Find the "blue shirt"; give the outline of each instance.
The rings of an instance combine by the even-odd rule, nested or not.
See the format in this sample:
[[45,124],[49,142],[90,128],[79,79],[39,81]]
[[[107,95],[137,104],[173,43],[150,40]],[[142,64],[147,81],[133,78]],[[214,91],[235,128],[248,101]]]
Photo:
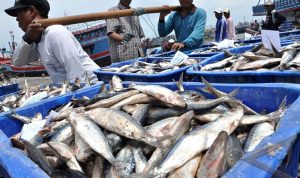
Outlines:
[[218,18],[216,25],[215,37],[215,41],[218,42],[222,41],[227,38],[227,31],[226,33],[227,27],[226,20],[223,18],[219,19]]
[[199,46],[203,43],[204,35],[206,20],[207,16],[205,10],[201,8],[197,8],[194,12],[190,12],[189,14],[184,17],[182,17],[180,13],[176,12],[171,13],[169,17],[166,22],[159,22],[158,26],[158,30],[160,37],[164,37],[171,33],[174,30],[178,42],[180,42],[184,43],[185,47],[183,50],[189,50],[199,48]]

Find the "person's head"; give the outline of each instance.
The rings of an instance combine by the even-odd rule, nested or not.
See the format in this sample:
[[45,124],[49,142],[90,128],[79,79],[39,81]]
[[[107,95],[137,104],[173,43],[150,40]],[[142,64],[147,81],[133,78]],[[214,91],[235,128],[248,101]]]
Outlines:
[[180,4],[182,8],[188,8],[192,6],[193,4],[193,0],[179,0]]
[[215,17],[218,19],[222,18],[223,14],[223,10],[221,8],[217,8],[214,12],[215,13]]
[[130,6],[130,5],[132,1],[133,0],[120,0],[121,1],[119,2],[125,6]]
[[226,7],[223,11],[224,16],[227,20],[230,16],[230,10],[227,8]]
[[256,23],[257,23],[257,20],[253,21]]
[[19,24],[19,26],[24,32],[26,31],[29,24],[35,19],[48,18],[48,14],[50,10],[50,6],[47,0],[16,0],[13,7],[6,9],[5,12],[9,15],[15,17]]
[[275,9],[275,6],[272,0],[268,0],[266,1],[265,1],[264,5],[267,12],[271,12],[272,11]]

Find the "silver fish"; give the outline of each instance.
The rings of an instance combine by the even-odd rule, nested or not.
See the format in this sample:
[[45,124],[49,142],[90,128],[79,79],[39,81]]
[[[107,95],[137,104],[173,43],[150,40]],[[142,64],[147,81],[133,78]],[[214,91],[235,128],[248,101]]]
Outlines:
[[187,105],[186,104],[184,100],[181,95],[178,94],[171,90],[161,86],[157,85],[144,85],[146,86],[140,85],[135,85],[131,87],[133,88],[140,91],[141,92],[150,95],[159,100],[168,104],[182,108],[183,108]]
[[112,152],[111,148],[109,146],[108,142],[103,133],[101,129],[92,121],[86,116],[73,113],[71,113],[70,120],[75,130],[88,145],[96,152],[102,156],[113,165],[117,164],[117,161],[113,155]]
[[266,137],[274,133],[274,129],[275,125],[274,123],[264,122],[262,123],[256,124],[251,130],[249,134],[245,143],[244,149],[244,153],[253,151],[258,144]]
[[226,152],[228,139],[228,135],[225,131],[221,131],[218,135],[214,142],[208,150],[203,158],[202,163],[198,170],[197,174],[197,178],[217,178],[221,176],[225,173]]
[[101,100],[98,102],[94,104],[90,105],[85,108],[85,110],[89,110],[102,107],[106,108],[110,107],[119,102],[131,96],[135,95],[139,93],[139,91],[135,90],[131,90],[133,91],[128,91],[128,92],[117,95],[108,99]]
[[202,161],[203,157],[203,155],[201,154],[198,156],[197,156],[189,161],[181,167],[172,172],[168,177],[169,178],[194,178],[196,175],[198,168]]
[[124,112],[118,110],[102,108],[96,108],[98,109],[94,109],[87,112],[88,115],[91,119],[102,127],[112,132],[114,132],[131,139],[138,140],[149,144],[156,147],[159,146],[159,141],[157,138],[153,137],[141,126],[139,122],[132,118],[131,116]]
[[161,165],[152,172],[153,175],[165,175],[170,172],[186,163],[186,162],[202,152],[202,151],[206,150],[211,146],[218,135],[221,131],[225,131],[230,134],[237,128],[242,118],[244,111],[242,107],[238,105],[238,107],[229,111],[224,114],[216,121],[197,128],[192,131],[177,141],[175,145],[170,151]]

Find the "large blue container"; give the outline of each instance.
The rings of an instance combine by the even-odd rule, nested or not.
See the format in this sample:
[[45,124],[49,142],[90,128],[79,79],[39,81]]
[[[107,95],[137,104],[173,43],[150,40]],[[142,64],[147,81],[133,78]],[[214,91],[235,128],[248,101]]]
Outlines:
[[[284,97],[287,97],[287,103],[289,106],[288,110],[281,120],[277,128],[276,132],[262,141],[253,152],[247,154],[223,177],[233,178],[237,177],[250,178],[254,177],[259,178],[269,178],[275,174],[279,177],[283,177],[281,172],[277,173],[276,170],[282,163],[288,152],[293,147],[291,159],[288,163],[285,163],[281,171],[296,178],[300,151],[299,146],[299,139],[296,143],[297,136],[300,132],[300,122],[299,118],[300,112],[300,86],[296,84],[271,84],[266,83],[262,84],[212,84],[221,91],[228,93],[238,88],[239,92],[236,97],[251,108],[258,112],[262,112],[264,110],[268,112],[274,112],[279,106]],[[255,157],[259,151],[263,150],[270,145],[278,145],[281,147],[269,155],[267,151],[263,151],[264,154],[256,158],[262,165],[266,165],[269,169],[267,171],[260,168],[247,162],[249,157]],[[187,90],[197,90],[207,97],[212,99],[212,96],[202,92],[201,89],[204,85],[200,83],[188,83],[184,83],[184,88]],[[160,84],[174,90],[178,89],[174,83],[151,83],[154,84]],[[126,83],[130,85],[130,82]]]
[[[97,76],[99,81],[103,81],[103,82],[107,83],[111,80],[114,75],[116,75],[122,79],[123,81],[127,81],[148,82],[170,82],[174,80],[178,80],[179,79],[181,74],[185,72],[189,67],[190,66],[186,66],[178,69],[158,74],[143,74],[123,73],[119,73],[103,71],[102,68],[94,72]],[[126,65],[132,64],[136,61],[152,62],[155,61],[171,60],[171,58],[163,58],[153,57],[151,58],[141,58],[133,60],[116,63],[109,66],[112,67],[120,67]],[[205,57],[201,58],[193,58],[202,61],[206,59]]]
[[[281,120],[275,133],[269,137],[265,138],[258,146],[256,150],[265,148],[268,144],[276,144],[280,143],[281,149],[278,149],[274,155],[270,156],[266,154],[261,156],[258,160],[262,163],[267,165],[276,170],[281,164],[287,153],[295,142],[297,135],[300,131],[300,126],[298,117],[300,113],[300,86],[293,84],[215,84],[214,86],[220,90],[226,92],[230,92],[239,87],[239,92],[236,97],[258,112],[265,110],[269,112],[275,111],[277,109],[284,97],[287,97],[287,104],[290,105],[288,111]],[[5,174],[14,175],[22,175],[19,177],[43,177],[39,168],[35,169],[29,167],[29,165],[35,165],[24,155],[19,153],[17,157],[14,157],[16,150],[12,150],[12,148],[7,146],[9,144],[7,139],[0,139],[0,145],[7,145],[3,151],[0,146],[0,167],[7,168]],[[238,162],[225,176],[228,177],[247,177],[252,178],[254,174],[258,178],[265,178],[272,177],[274,172],[269,173],[248,163],[244,159],[254,154],[252,153],[245,155],[243,159]],[[55,100],[46,102],[24,109],[19,110],[16,112],[27,114],[27,116],[32,116],[37,112],[45,113],[45,107],[47,108],[48,112],[51,108],[63,103],[67,103],[72,96],[66,96]],[[286,165],[286,169],[281,169],[294,176],[298,165],[297,161],[294,161],[299,159],[299,149],[294,149],[293,155],[298,157],[292,157],[292,161]],[[196,90],[202,93],[208,98],[212,98],[213,96],[202,92],[201,89],[204,85],[200,83],[183,83],[185,90]],[[96,87],[75,94],[74,97],[90,96],[95,95],[100,89]],[[173,83],[151,83],[154,84],[159,84],[167,87],[175,91],[177,86]],[[9,120],[7,113],[0,116],[0,124],[5,125]],[[16,126],[16,128],[11,128],[15,132],[9,132],[8,136],[20,131],[20,127]],[[9,166],[13,166],[13,161],[17,162],[18,161],[20,169],[14,169]],[[128,86],[131,82],[125,82],[125,86]],[[1,132],[0,133],[0,138],[5,138]],[[16,120],[15,125],[20,125]],[[294,148],[299,148],[296,143]],[[23,110],[31,110],[30,113]],[[10,151],[10,153],[5,152],[4,150]]]
[[[8,138],[17,133],[21,130],[23,124],[9,117],[10,112],[0,113],[0,174],[8,177],[17,178],[43,178],[48,176],[23,153],[17,149],[12,148]],[[73,98],[82,98],[83,96],[92,97],[99,93],[100,87],[102,83],[89,87],[85,88],[79,90],[74,93],[69,93],[65,95],[52,98],[42,101],[33,105],[21,108],[15,109],[16,113],[20,114],[25,116],[32,117],[37,113],[41,113],[44,117],[48,115],[50,110],[56,107],[69,102]]]
[[0,97],[3,96],[13,93],[17,92],[18,90],[19,92],[19,85],[17,84],[13,84],[9,85],[0,87]]
[[[203,77],[210,82],[217,83],[300,83],[300,72],[288,71],[228,71],[224,72],[212,71],[196,71],[191,67],[186,71],[186,75],[187,75],[195,82],[200,82],[202,77]],[[201,62],[199,65],[204,66],[208,64],[211,64],[217,61],[223,60],[225,57],[224,53],[221,53]],[[245,46],[238,48],[234,48],[229,51],[236,54],[242,53],[249,50],[254,46],[251,45],[249,46]],[[287,45],[292,42],[289,42],[282,45]]]

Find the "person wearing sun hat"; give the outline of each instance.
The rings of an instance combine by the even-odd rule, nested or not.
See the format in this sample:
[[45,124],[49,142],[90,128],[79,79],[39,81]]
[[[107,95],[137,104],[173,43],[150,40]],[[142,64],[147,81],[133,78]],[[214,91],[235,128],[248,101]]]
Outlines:
[[235,28],[232,17],[231,18],[230,10],[227,8],[226,7],[223,11],[224,17],[226,18],[226,22],[227,30],[226,29],[227,34],[227,38],[230,40],[234,40],[236,37],[235,32]]
[[275,5],[273,1],[271,0],[266,0],[264,4],[265,8],[267,12],[266,17],[266,19],[263,25],[262,24],[262,29],[265,30],[273,30],[277,31],[279,30],[279,26],[285,21],[286,21],[286,18],[282,15],[278,13],[275,9]]
[[223,10],[221,8],[217,8],[214,12],[217,19],[215,33],[215,40],[216,42],[220,42],[224,40],[225,39],[227,39],[227,31],[226,33],[227,27],[226,21],[223,17]]
[[16,0],[13,6],[4,10],[8,15],[15,17],[18,24],[24,33],[20,43],[14,52],[12,59],[12,64],[16,66],[24,66],[29,64],[29,63],[40,59],[43,65],[46,69],[54,84],[55,83],[62,83],[66,81],[74,81],[78,78],[83,82],[88,80],[93,83],[98,81],[96,76],[93,72],[100,68],[88,55],[82,48],[75,36],[62,25],[52,25],[46,28],[42,28],[41,24],[32,22],[36,19],[43,19],[47,18],[50,10],[50,6],[47,0]]

